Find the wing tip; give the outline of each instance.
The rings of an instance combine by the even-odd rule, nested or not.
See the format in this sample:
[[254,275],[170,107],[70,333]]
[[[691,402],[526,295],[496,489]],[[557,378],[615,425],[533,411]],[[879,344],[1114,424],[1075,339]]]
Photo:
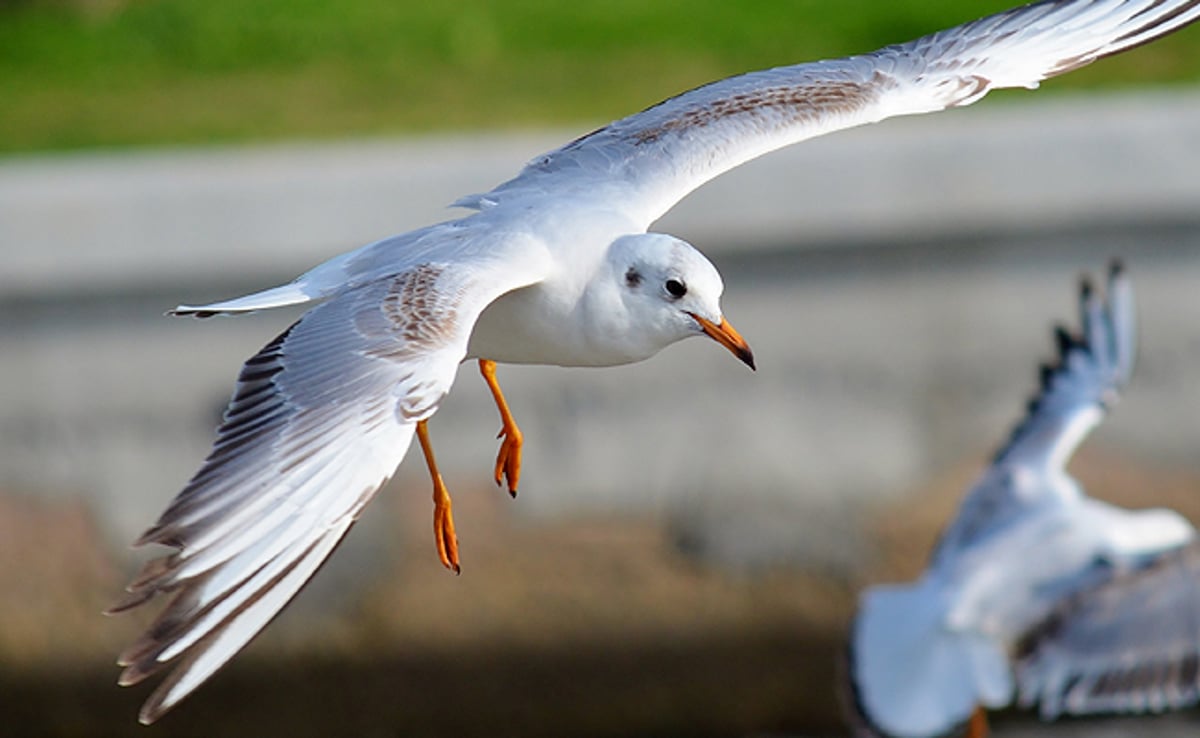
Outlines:
[[208,310],[201,307],[184,305],[179,305],[164,312],[164,315],[170,317],[191,317],[199,319],[206,319],[221,314],[222,311]]
[[[1126,264],[1119,258],[1111,258],[1107,267],[1108,276],[1106,289],[1102,295],[1090,274],[1085,272],[1078,279],[1078,329],[1057,321],[1053,326],[1054,358],[1039,364],[1037,389],[1027,402],[1025,416],[1012,431],[1007,442],[998,449],[992,460],[993,465],[1001,460],[1019,439],[1062,381],[1070,381],[1070,375],[1077,371],[1095,371],[1101,376],[1084,380],[1095,383],[1093,402],[1103,410],[1109,410],[1131,378],[1136,348],[1135,343],[1133,294]],[[1088,364],[1081,366],[1077,354],[1086,355]]]
[[[1054,375],[1067,368],[1071,352],[1079,350],[1092,354],[1097,361],[1114,365],[1109,380],[1114,389],[1120,389],[1129,379],[1128,365],[1134,350],[1131,326],[1133,315],[1132,287],[1124,260],[1114,257],[1108,262],[1106,290],[1101,296],[1090,273],[1081,274],[1079,281],[1079,311],[1080,331],[1074,332],[1061,323],[1054,326],[1055,341],[1058,355],[1049,378],[1053,382]],[[1091,326],[1093,317],[1099,317],[1102,326]],[[1107,355],[1095,356],[1097,350],[1107,347]],[[1093,330],[1100,330],[1101,334],[1093,336]]]
[[1095,293],[1095,288],[1090,273],[1085,272],[1080,276],[1079,283],[1079,290],[1081,301],[1086,302],[1093,298]]
[[127,589],[129,590],[111,605],[101,612],[106,616],[116,616],[136,608],[153,598],[154,592],[151,590],[139,590]]
[[164,693],[160,695],[161,687],[151,695],[139,710],[137,718],[141,725],[149,726],[156,722],[174,707],[178,703],[179,697],[167,702],[168,695]]

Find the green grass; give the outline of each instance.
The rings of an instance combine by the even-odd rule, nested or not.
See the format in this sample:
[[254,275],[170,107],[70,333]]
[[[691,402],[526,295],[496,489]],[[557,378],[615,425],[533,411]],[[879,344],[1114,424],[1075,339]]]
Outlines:
[[[533,0],[429,2],[374,0],[53,0],[0,1],[0,151],[323,137],[564,124],[613,119],[710,79],[756,68],[866,51],[1008,7],[1007,0],[770,0],[736,4],[725,0]],[[1194,29],[1067,77],[1052,88],[1119,86],[1200,80],[1200,30]]]

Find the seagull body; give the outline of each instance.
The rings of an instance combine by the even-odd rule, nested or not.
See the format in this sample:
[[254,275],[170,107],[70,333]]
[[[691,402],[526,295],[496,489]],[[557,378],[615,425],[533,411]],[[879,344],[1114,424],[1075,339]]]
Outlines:
[[402,459],[415,433],[434,480],[435,534],[442,563],[458,570],[458,556],[448,493],[438,474],[426,425],[466,359],[477,359],[503,418],[502,441],[494,475],[516,493],[522,439],[495,379],[495,362],[601,366],[643,360],[682,338],[705,333],[753,367],[750,348],[720,313],[720,274],[694,247],[669,235],[648,232],[654,222],[692,189],[746,160],[811,137],[891,117],[971,104],[996,87],[1025,87],[1176,30],[1200,17],[1200,0],[1062,0],[1026,6],[866,55],[747,73],[698,88],[611,124],[531,161],[514,179],[454,204],[476,211],[463,218],[376,242],[322,264],[289,284],[228,301],[177,308],[176,313],[202,316],[316,303],[300,320],[245,363],[208,460],[138,543],[161,543],[177,550],[146,565],[113,611],[132,608],[164,592],[174,597],[158,620],[120,658],[123,684],[132,684],[170,665],[175,669],[146,702],[139,719],[150,723],[193,690],[253,638],[313,574]]
[[[967,496],[936,547],[928,569],[916,583],[871,587],[863,593],[851,636],[849,669],[858,726],[862,734],[911,737],[948,735],[972,719],[978,707],[999,708],[1018,700],[1025,707],[1040,703],[1042,716],[1050,720],[1062,713],[1133,712],[1182,706],[1196,699],[1196,670],[1189,684],[1177,684],[1183,663],[1200,655],[1198,578],[1186,589],[1192,601],[1175,613],[1146,596],[1130,599],[1131,592],[1171,596],[1165,586],[1152,593],[1144,576],[1152,571],[1167,588],[1180,582],[1178,558],[1196,540],[1193,527],[1175,512],[1164,509],[1129,511],[1089,497],[1064,470],[1071,453],[1103,416],[1129,379],[1134,354],[1133,297],[1127,277],[1114,265],[1105,304],[1084,284],[1081,300],[1083,331],[1077,338],[1058,329],[1059,364],[1043,369],[1042,388],[1010,439]],[[1184,626],[1158,635],[1156,643],[1140,651],[1130,646],[1156,640],[1139,632],[1173,618]],[[1096,637],[1114,603],[1127,620]],[[1136,682],[1127,678],[1150,666],[1158,671]],[[1173,580],[1159,570],[1174,570]]]

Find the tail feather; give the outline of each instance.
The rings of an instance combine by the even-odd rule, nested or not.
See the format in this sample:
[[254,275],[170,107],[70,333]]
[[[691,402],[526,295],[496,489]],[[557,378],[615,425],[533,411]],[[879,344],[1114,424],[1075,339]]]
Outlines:
[[949,630],[945,623],[945,599],[940,589],[922,580],[919,584],[873,587],[864,594],[852,634],[849,658],[849,676],[856,718],[884,736],[933,736],[951,733],[968,720],[977,706],[1000,707],[1012,700],[1013,682],[1005,653],[995,643],[976,633]]

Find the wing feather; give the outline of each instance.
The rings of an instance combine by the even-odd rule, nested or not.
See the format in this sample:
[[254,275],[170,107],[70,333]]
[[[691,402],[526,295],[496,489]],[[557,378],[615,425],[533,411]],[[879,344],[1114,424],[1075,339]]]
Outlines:
[[528,194],[571,191],[577,196],[601,199],[647,227],[692,190],[721,173],[764,153],[817,136],[901,115],[919,114],[972,104],[993,89],[1037,86],[1041,81],[1172,32],[1200,18],[1200,0],[1044,0],[867,54],[751,72],[699,87],[613,123],[533,160],[517,177],[485,194],[464,198],[458,204],[470,207],[492,207]]
[[1064,714],[1159,711],[1180,708],[1200,702],[1200,547],[1194,543],[1162,554],[1132,569],[1117,569],[1104,581],[1069,598],[1028,634],[1016,648],[1015,671],[1019,688],[1019,704],[1027,708],[1037,704],[1043,717],[1050,720]]
[[942,537],[935,552],[935,560],[967,546],[1019,516],[1031,506],[1042,504],[1050,497],[1077,494],[1075,486],[1066,475],[1065,466],[1076,447],[1118,399],[1118,395],[1130,378],[1136,348],[1132,285],[1122,266],[1115,262],[1110,266],[1106,300],[1102,300],[1085,277],[1080,288],[1081,333],[1076,337],[1060,326],[1055,332],[1059,357],[1055,365],[1042,367],[1040,389],[1028,405],[1027,411],[978,483],[967,494],[956,517]]
[[541,280],[545,272],[535,260],[489,261],[462,264],[427,263],[350,289],[315,307],[245,363],[208,459],[157,521],[137,542],[167,545],[176,551],[147,563],[112,612],[134,608],[161,593],[172,595],[168,605],[141,637],[121,654],[121,684],[134,684],[166,668],[174,669],[145,703],[139,718],[151,723],[207,679],[258,634],[298,592],[337,546],[367,503],[390,476],[408,448],[416,422],[431,415],[450,388],[476,319],[488,303],[503,293]]

